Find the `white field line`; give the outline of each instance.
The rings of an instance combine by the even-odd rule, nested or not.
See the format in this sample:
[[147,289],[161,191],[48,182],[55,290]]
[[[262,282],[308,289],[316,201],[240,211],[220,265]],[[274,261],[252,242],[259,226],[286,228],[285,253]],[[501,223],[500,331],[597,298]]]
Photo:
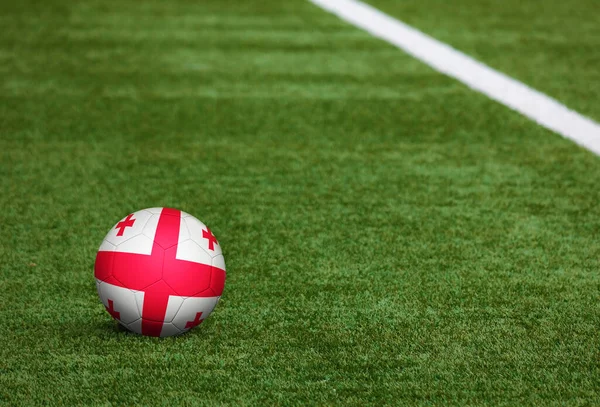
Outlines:
[[342,19],[396,46],[440,72],[458,80],[475,90],[480,92],[518,112],[545,127],[600,155],[600,124],[568,108],[556,100],[504,74],[499,72],[445,44],[390,16],[368,5],[356,0],[309,0],[314,4],[336,15]]

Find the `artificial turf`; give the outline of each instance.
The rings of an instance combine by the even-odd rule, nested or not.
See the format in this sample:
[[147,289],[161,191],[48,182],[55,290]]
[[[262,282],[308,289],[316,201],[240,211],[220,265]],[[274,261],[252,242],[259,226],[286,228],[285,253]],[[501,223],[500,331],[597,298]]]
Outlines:
[[499,70],[559,100],[577,111],[600,121],[600,105],[598,101],[600,93],[600,23],[599,3],[595,0],[575,0],[567,2],[559,0],[464,0],[456,1],[434,0],[407,1],[385,0],[367,0],[370,4]]
[[[600,159],[586,151],[442,75],[304,1],[78,1],[2,3],[0,59],[0,403],[8,405],[305,405],[413,404],[418,405],[592,405],[600,403],[600,189]],[[228,273],[223,298],[210,318],[188,335],[163,339],[142,337],[120,330],[98,301],[93,278],[94,255],[104,235],[118,219],[137,209],[165,205],[189,212],[210,226],[224,250]]]

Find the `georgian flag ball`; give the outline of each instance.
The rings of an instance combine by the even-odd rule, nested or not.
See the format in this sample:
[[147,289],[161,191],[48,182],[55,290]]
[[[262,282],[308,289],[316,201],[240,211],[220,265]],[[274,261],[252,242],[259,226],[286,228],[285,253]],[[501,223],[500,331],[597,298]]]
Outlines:
[[200,324],[214,309],[223,291],[226,273],[225,264],[220,245],[208,227],[191,215],[175,209],[165,208],[149,208],[132,213],[120,221],[108,232],[99,249],[95,263],[95,275],[98,293],[103,304],[110,315],[129,330],[143,335],[164,337],[183,333]]

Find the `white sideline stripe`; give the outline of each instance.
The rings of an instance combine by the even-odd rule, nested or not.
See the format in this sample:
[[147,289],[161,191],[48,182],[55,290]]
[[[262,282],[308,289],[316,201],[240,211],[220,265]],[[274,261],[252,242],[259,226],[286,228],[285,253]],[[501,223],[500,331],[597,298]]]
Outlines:
[[568,108],[556,100],[524,84],[501,73],[404,23],[389,16],[373,7],[356,0],[308,0],[316,5],[336,15],[342,19],[396,46],[440,72],[456,79],[476,90],[520,113],[548,129],[553,131],[600,155],[600,124]]

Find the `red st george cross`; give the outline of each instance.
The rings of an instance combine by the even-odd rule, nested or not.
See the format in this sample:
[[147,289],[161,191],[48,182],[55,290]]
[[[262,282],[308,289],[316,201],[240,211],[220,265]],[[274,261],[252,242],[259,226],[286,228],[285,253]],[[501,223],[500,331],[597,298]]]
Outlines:
[[[99,251],[96,258],[95,267],[95,277],[104,282],[133,290],[145,292],[142,310],[142,334],[152,336],[160,336],[170,295],[189,297],[213,297],[221,295],[224,287],[225,271],[213,266],[177,259],[176,257],[179,234],[181,212],[175,209],[163,208],[159,220],[156,231],[151,254],[142,254],[106,251]],[[202,321],[189,321],[196,325]],[[112,300],[108,300],[113,312]],[[195,317],[199,320],[200,314]]]

